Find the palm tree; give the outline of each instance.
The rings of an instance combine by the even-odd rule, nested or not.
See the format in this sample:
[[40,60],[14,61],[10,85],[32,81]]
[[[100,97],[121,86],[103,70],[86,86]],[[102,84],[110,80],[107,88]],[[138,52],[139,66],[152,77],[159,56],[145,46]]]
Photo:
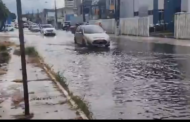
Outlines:
[[3,4],[2,0],[0,0],[0,32],[5,25],[6,20],[8,17],[10,13],[8,9],[4,3]]

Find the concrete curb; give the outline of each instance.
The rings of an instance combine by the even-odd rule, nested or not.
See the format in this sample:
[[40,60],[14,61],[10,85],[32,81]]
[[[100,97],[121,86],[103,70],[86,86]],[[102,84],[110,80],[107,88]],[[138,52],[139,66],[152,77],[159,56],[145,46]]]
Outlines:
[[[50,74],[50,72],[44,64],[44,62],[43,61],[39,59],[40,63],[43,64],[43,68],[48,75],[54,82],[57,86],[63,93],[66,97],[67,99],[71,104],[74,108],[77,108],[78,106],[72,99],[68,92],[66,91],[56,79],[53,75],[51,72]],[[89,119],[84,113],[82,110],[77,110],[77,111],[82,118],[82,119],[86,120],[90,120]]]

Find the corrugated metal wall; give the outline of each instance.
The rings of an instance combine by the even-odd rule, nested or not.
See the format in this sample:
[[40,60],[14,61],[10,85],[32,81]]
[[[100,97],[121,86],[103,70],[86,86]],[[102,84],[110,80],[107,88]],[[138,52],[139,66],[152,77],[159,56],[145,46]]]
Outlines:
[[[121,18],[120,21],[120,29],[121,35],[125,35],[142,36],[149,36],[149,25],[150,25],[149,21],[149,17],[137,17],[133,18]],[[107,32],[107,33],[111,34],[115,34],[116,24],[115,19],[104,19],[100,20],[92,20],[88,23],[93,24],[98,24],[100,21],[103,27]]]
[[184,39],[190,39],[190,13],[184,13],[180,14],[175,14],[175,32],[174,34],[175,38]]
[[121,34],[124,35],[142,36],[149,36],[149,25],[150,25],[149,21],[149,17],[137,17],[133,18],[125,18],[120,20],[120,24]]

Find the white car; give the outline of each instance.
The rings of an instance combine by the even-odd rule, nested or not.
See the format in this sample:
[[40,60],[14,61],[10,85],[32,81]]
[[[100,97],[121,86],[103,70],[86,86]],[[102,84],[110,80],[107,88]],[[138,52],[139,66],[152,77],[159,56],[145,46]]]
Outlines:
[[43,24],[45,25],[40,25],[41,29],[41,32],[44,36],[51,35],[55,36],[56,34],[56,29],[50,24]]
[[5,31],[14,31],[14,26],[10,24],[6,24],[5,27]]
[[82,25],[80,26],[76,29],[76,30],[74,39],[75,43],[83,46],[99,46],[97,47],[102,46],[109,47],[110,45],[110,38],[109,36],[100,26],[96,25]]

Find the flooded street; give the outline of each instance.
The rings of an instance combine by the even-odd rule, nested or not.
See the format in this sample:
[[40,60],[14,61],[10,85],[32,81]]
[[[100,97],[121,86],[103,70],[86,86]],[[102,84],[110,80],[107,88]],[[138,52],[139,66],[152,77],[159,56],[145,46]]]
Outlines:
[[110,49],[91,49],[78,47],[74,43],[74,38],[72,34],[61,31],[58,32],[56,37],[44,37],[39,34],[31,33],[27,31],[25,34],[26,43],[35,46],[48,64],[53,67],[55,71],[63,73],[67,80],[70,88],[75,94],[85,98],[89,105],[95,119],[190,119],[190,47],[177,46],[166,44],[150,43],[112,38],[112,43]]

